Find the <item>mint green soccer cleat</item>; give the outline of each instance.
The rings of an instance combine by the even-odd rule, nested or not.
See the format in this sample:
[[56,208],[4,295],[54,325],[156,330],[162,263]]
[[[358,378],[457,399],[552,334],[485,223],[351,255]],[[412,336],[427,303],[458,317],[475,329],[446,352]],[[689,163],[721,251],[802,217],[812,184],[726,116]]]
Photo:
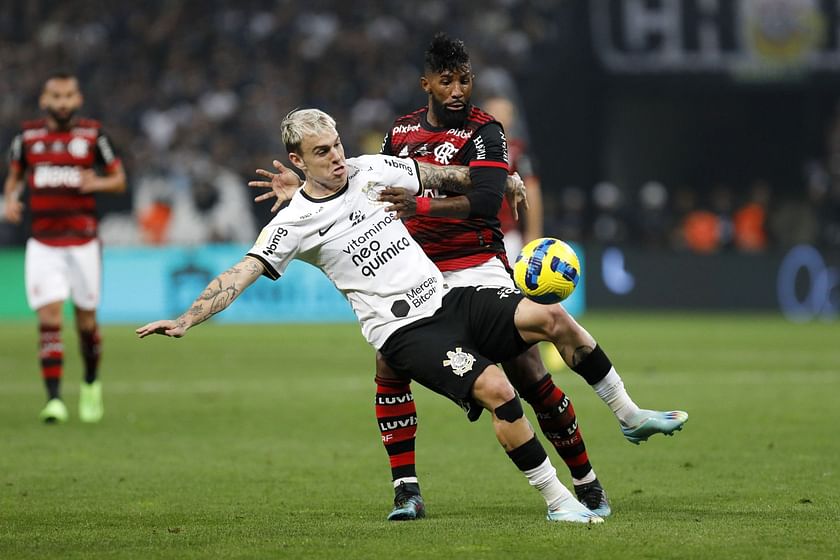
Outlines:
[[39,419],[45,423],[65,423],[68,419],[68,412],[64,402],[57,398],[53,398],[48,401],[46,405],[39,414]]
[[683,411],[668,411],[666,412],[641,409],[634,417],[629,426],[622,426],[621,430],[625,438],[632,443],[637,444],[648,439],[652,435],[659,433],[672,436],[675,431],[681,430],[688,417],[688,413]]
[[104,411],[101,382],[97,380],[90,384],[82,382],[80,387],[79,408],[79,417],[82,422],[91,423],[95,423],[100,421],[104,415]]

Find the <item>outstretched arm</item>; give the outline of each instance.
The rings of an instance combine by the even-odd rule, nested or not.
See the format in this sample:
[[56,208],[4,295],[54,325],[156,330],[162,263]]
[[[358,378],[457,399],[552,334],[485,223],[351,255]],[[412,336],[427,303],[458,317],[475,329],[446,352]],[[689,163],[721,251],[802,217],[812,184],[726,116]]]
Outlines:
[[205,289],[193,303],[190,309],[174,320],[161,320],[153,322],[136,329],[136,333],[141,339],[155,333],[177,338],[183,337],[188,329],[204,321],[213,315],[225,309],[248,287],[264,272],[264,266],[259,261],[251,257],[246,256],[238,263],[216,277]]

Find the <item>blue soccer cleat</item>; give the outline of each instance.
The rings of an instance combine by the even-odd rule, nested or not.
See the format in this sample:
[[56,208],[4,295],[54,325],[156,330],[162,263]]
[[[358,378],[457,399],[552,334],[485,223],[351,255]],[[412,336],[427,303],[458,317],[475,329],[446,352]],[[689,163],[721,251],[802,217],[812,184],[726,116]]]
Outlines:
[[592,482],[574,486],[575,493],[579,501],[592,512],[603,518],[608,517],[611,513],[611,507],[606,493],[597,478]]
[[637,444],[648,439],[652,435],[660,433],[667,435],[672,435],[676,431],[682,430],[684,424],[688,418],[688,413],[683,411],[659,411],[647,410],[641,409],[634,417],[629,426],[622,426],[621,430],[625,438],[632,443]]
[[425,518],[425,507],[423,499],[419,492],[419,485],[410,483],[401,483],[396,489],[396,495],[394,501],[394,508],[391,513],[387,516],[387,521],[408,521]]

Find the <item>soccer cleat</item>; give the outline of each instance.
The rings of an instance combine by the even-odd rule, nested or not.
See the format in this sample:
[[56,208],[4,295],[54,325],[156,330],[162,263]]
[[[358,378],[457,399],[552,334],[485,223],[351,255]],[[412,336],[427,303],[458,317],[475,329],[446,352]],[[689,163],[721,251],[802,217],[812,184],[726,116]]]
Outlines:
[[68,412],[64,402],[57,398],[53,398],[48,401],[46,405],[39,414],[39,419],[45,423],[65,423],[68,419]]
[[637,444],[648,439],[652,435],[659,433],[672,436],[675,431],[681,430],[688,417],[688,413],[683,411],[668,411],[666,412],[641,409],[634,417],[630,425],[626,427],[622,425],[621,430],[625,438],[632,443]]
[[603,518],[608,517],[611,513],[611,507],[606,493],[597,478],[592,482],[574,486],[575,493],[579,501],[595,514]]
[[394,508],[387,518],[388,521],[408,521],[425,518],[425,506],[417,484],[411,484],[401,483],[396,489],[396,493],[394,501]]
[[559,522],[567,522],[591,524],[603,523],[604,519],[588,509],[582,504],[570,496],[570,497],[563,500],[557,509],[549,509],[547,513],[546,519],[550,521]]
[[101,382],[97,380],[90,384],[83,382],[80,387],[79,408],[79,417],[82,422],[91,423],[99,422],[102,418],[104,414],[104,410],[102,394],[102,387]]

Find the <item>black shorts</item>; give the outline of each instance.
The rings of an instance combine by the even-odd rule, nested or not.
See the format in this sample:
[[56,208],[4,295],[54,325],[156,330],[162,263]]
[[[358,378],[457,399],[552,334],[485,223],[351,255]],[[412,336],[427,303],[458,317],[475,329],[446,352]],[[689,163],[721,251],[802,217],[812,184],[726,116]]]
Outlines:
[[523,296],[517,289],[494,287],[465,287],[452,289],[443,299],[443,306],[431,317],[422,319],[399,329],[389,337],[380,351],[394,371],[415,380],[427,388],[451,399],[470,412],[472,402],[471,393],[475,380],[489,365],[506,361],[521,354],[531,346],[522,339],[514,323],[514,313]]

